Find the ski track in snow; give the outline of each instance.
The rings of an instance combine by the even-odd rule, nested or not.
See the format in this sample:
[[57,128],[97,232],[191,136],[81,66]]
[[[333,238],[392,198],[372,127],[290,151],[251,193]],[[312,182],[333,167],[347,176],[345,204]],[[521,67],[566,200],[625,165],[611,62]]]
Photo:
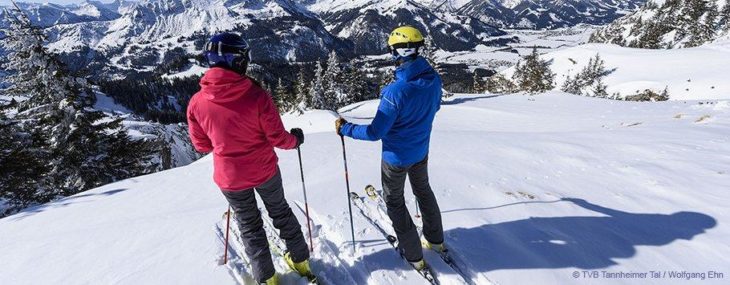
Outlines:
[[[431,183],[442,211],[446,240],[475,283],[516,284],[607,284],[686,284],[684,279],[576,279],[571,275],[577,271],[641,272],[670,270],[693,272],[724,272],[724,279],[705,279],[701,284],[727,284],[730,247],[726,241],[730,234],[728,205],[730,200],[730,111],[727,100],[675,101],[654,103],[620,102],[552,92],[533,96],[456,95],[443,104],[434,124],[429,164]],[[212,158],[208,155],[190,165],[110,184],[0,219],[0,274],[3,284],[242,284],[251,280],[242,247],[232,241],[231,266],[218,266],[218,259],[223,253],[225,199],[212,181]],[[313,268],[326,284],[423,284],[423,279],[403,261],[371,224],[353,208],[356,248],[353,256],[340,142],[333,129],[334,112],[315,111],[302,116],[284,115],[286,128],[301,127],[308,134],[302,152],[314,238]],[[351,190],[360,192],[368,183],[380,188],[380,143],[346,140]],[[297,151],[278,151],[286,196],[306,234]],[[367,123],[377,108],[378,100],[343,109],[342,115],[356,123]],[[284,284],[306,284],[306,280],[288,270],[282,260],[276,262]],[[411,210],[415,205],[407,182],[406,199]],[[458,276],[445,265],[446,278]]]

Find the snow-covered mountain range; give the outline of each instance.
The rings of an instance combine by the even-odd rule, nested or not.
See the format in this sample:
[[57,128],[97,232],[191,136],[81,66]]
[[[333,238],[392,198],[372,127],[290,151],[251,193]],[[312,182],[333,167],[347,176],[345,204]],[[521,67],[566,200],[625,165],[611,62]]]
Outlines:
[[562,0],[558,1],[540,0],[495,0],[491,1],[477,0],[471,0],[459,8],[458,12],[476,17],[488,23],[504,27],[535,29],[549,29],[573,26],[582,23],[601,25],[609,23],[616,19],[633,11],[643,4],[646,0]]
[[[548,28],[568,26],[580,23],[608,23],[644,0],[618,1],[611,0],[591,1],[586,0],[555,3],[551,1],[506,1],[370,0],[347,1],[329,0],[151,0],[133,1],[117,0],[111,3],[89,1],[79,4],[65,5],[25,3],[19,5],[30,15],[33,22],[48,29],[50,48],[66,54],[82,65],[92,62],[106,62],[105,66],[95,66],[93,70],[114,74],[118,70],[151,71],[152,67],[163,62],[172,55],[196,53],[210,34],[226,30],[240,31],[252,42],[254,60],[275,62],[310,61],[325,58],[329,51],[334,50],[345,56],[383,54],[386,50],[385,40],[389,31],[398,25],[411,24],[423,29],[436,47],[446,51],[468,51],[479,45],[494,45],[503,41],[494,41],[494,37],[506,34],[497,27]],[[0,11],[0,26],[6,25],[6,13]]]

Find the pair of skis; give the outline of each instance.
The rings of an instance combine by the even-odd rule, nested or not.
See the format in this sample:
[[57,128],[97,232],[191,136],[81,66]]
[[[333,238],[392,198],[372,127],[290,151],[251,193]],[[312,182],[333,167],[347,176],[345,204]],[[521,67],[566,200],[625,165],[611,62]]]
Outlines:
[[[276,230],[266,211],[260,208],[262,219],[264,222],[263,226],[268,240],[270,251],[271,249],[272,254],[283,260],[287,251],[285,241],[281,239]],[[238,228],[237,223],[235,223],[231,228],[235,237],[235,239],[239,244],[239,248],[243,250],[243,244],[240,239],[241,235],[240,229]],[[310,284],[320,284],[319,280],[315,274],[303,275],[300,274],[303,277],[307,279]],[[299,274],[293,267],[289,269]],[[229,212],[232,214],[234,212]],[[227,213],[223,214],[226,215]]]
[[350,192],[350,197],[354,204],[358,209],[363,216],[377,229],[381,232],[389,243],[408,264],[415,270],[426,280],[431,284],[436,285],[440,284],[437,278],[435,273],[428,264],[423,268],[419,270],[410,262],[407,261],[400,250],[398,246],[398,241],[396,237],[388,233],[378,221],[370,215],[368,210],[364,204],[364,198],[361,198],[358,194],[354,192]]
[[[398,245],[398,241],[396,237],[388,233],[388,232],[377,218],[373,217],[371,212],[364,203],[365,198],[361,198],[357,193],[351,192],[350,196],[356,206],[367,220],[380,231],[395,250],[403,257],[402,252],[400,252]],[[440,251],[436,251],[441,259],[458,274],[460,275],[467,284],[472,284],[471,279],[461,268],[460,264],[451,255],[448,250]],[[371,184],[365,187],[365,193],[369,199],[377,203],[379,211],[387,209],[384,199]],[[427,265],[423,270],[417,270],[419,274],[431,284],[439,284],[436,273]],[[421,231],[419,227],[419,237]]]

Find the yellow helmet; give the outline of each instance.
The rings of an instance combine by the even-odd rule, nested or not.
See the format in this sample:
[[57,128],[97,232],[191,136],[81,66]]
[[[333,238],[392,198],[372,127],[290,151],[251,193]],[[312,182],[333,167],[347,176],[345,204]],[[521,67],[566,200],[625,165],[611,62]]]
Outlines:
[[424,40],[422,35],[419,30],[411,26],[402,26],[392,31],[388,40],[388,47],[390,52],[396,60],[407,58],[413,58],[418,55],[418,49],[424,45]]
[[424,38],[419,30],[411,26],[402,26],[393,30],[390,35],[388,41],[388,45],[391,46],[402,45],[410,47],[417,47],[422,46],[424,42]]

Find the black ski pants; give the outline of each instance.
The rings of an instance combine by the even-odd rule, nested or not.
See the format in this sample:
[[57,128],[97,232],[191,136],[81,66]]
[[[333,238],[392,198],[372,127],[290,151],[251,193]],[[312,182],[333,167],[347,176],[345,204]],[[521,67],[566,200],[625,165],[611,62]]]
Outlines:
[[423,233],[426,240],[432,243],[442,243],[444,239],[443,234],[443,229],[440,210],[437,201],[429,184],[428,175],[428,156],[421,161],[412,165],[404,167],[390,165],[383,161],[381,167],[381,177],[388,214],[391,220],[399,242],[399,247],[408,261],[417,261],[423,258],[423,253],[417,231],[410,214],[405,204],[404,192],[406,176],[408,176],[413,192],[416,197],[423,220]]
[[300,224],[285,199],[280,170],[278,168],[275,176],[258,187],[239,191],[222,191],[235,213],[245,249],[246,254],[251,262],[254,278],[259,282],[263,282],[275,274],[275,269],[272,261],[267,237],[263,226],[263,222],[254,193],[258,193],[273,222],[274,227],[278,229],[280,237],[284,240],[294,262],[300,262],[309,258],[309,250],[302,233]]

